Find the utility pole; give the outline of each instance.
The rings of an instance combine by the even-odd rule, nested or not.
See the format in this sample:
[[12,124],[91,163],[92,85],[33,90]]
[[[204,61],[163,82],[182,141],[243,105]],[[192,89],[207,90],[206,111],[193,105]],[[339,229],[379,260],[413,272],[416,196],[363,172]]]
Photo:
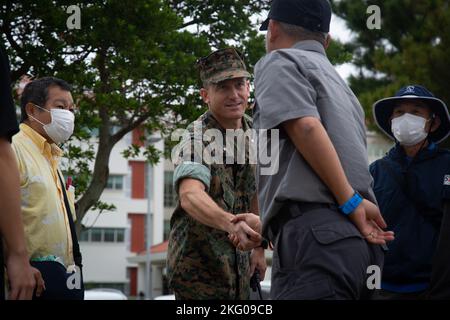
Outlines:
[[[148,204],[146,222],[146,266],[144,279],[145,285],[145,295],[146,299],[153,299],[152,288],[152,277],[151,254],[151,247],[153,243],[152,239],[153,233],[154,202],[154,188],[155,184],[153,183],[154,177],[154,166],[148,162],[147,167],[147,196]],[[151,136],[148,140],[148,144],[154,144],[162,139],[159,133]]]

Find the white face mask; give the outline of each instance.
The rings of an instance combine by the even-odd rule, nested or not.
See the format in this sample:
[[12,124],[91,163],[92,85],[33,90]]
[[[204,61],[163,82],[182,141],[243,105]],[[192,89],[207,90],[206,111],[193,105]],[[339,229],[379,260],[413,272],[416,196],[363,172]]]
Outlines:
[[425,130],[425,127],[427,120],[422,117],[414,115],[407,113],[399,117],[392,119],[391,129],[395,137],[401,145],[410,146],[418,144],[426,138],[428,134]]
[[43,125],[43,128],[47,134],[56,144],[60,144],[68,140],[72,134],[74,129],[74,124],[75,116],[71,111],[62,109],[51,109],[50,111],[39,106],[35,105],[41,109],[51,113],[51,122],[48,124],[44,124],[29,114],[28,116],[32,118],[38,122]]

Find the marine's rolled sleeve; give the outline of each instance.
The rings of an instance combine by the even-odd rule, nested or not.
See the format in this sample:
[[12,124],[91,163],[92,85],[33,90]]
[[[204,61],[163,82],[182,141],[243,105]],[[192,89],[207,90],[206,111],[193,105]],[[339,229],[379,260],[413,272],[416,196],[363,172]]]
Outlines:
[[269,129],[275,128],[284,122],[290,120],[310,116],[321,119],[316,104],[317,93],[312,86],[299,66],[285,55],[282,50],[278,50],[267,55],[256,64],[255,72],[256,101],[259,109],[262,128]]
[[174,172],[173,181],[174,186],[177,193],[178,194],[179,187],[179,183],[182,179],[186,178],[190,178],[198,180],[202,182],[205,186],[207,191],[209,190],[210,186],[211,175],[210,171],[207,166],[203,165],[203,164],[191,161],[186,161],[177,166]]
[[203,140],[196,138],[192,135],[186,135],[178,145],[176,153],[178,153],[177,159],[175,162],[175,168],[173,178],[173,183],[176,193],[179,194],[179,184],[182,179],[187,178],[195,179],[201,181],[205,186],[207,193],[210,187],[211,173],[211,168],[203,160]]

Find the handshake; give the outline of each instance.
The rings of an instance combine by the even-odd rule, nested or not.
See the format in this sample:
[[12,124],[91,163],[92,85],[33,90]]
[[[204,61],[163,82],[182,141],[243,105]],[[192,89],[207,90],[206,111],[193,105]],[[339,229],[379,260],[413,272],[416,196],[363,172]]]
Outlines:
[[228,237],[235,247],[243,251],[247,251],[255,248],[260,246],[263,239],[261,235],[262,224],[259,216],[252,213],[245,213],[236,215],[230,220],[231,224]]

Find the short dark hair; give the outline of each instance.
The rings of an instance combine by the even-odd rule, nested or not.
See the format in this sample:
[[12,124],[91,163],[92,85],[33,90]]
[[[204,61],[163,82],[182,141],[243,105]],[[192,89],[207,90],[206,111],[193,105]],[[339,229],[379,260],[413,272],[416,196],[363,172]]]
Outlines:
[[315,40],[319,42],[323,45],[325,46],[326,41],[328,34],[329,33],[317,31],[312,31],[300,26],[286,23],[282,22],[279,22],[281,28],[284,32],[284,33],[298,41],[303,40]]
[[21,100],[20,104],[21,108],[21,123],[28,119],[25,107],[30,102],[39,106],[44,107],[44,106],[48,99],[48,92],[50,87],[56,86],[60,88],[65,91],[71,91],[72,87],[65,81],[61,79],[53,77],[41,77],[43,78],[36,79],[32,81],[26,85],[21,96]]

